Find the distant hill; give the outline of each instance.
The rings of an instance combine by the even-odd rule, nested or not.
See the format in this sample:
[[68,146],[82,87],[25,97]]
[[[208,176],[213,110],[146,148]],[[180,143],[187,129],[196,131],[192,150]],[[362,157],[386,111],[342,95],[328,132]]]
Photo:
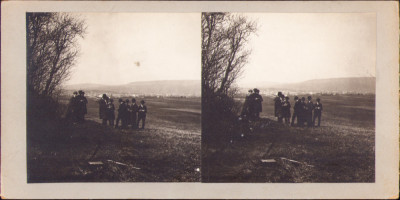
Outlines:
[[264,84],[252,86],[257,87],[262,89],[266,89],[287,90],[301,92],[331,92],[362,93],[375,93],[375,89],[376,77],[351,77],[349,78],[338,78],[322,79],[318,79],[310,80],[302,82],[285,84],[270,84],[262,85]]
[[201,84],[200,80],[164,80],[162,81],[150,81],[132,82],[127,84],[119,85],[112,85],[90,84],[81,84],[67,85],[63,88],[66,90],[83,90],[87,93],[98,93],[121,94],[149,95],[163,95],[186,96],[201,96]]

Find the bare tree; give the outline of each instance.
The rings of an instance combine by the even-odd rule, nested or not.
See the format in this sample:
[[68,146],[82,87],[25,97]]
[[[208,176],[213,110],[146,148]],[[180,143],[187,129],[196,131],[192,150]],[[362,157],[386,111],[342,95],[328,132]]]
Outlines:
[[250,35],[256,32],[256,23],[247,19],[246,17],[239,15],[227,13],[202,13],[202,76],[203,94],[228,94],[228,91],[235,80],[239,77],[242,72],[243,66],[246,64],[251,51],[246,46]]
[[66,13],[27,13],[27,77],[28,89],[37,94],[47,96],[52,96],[54,92],[61,83],[69,78],[72,66],[74,65],[79,52],[78,41],[79,37],[84,37],[86,27],[84,21]]

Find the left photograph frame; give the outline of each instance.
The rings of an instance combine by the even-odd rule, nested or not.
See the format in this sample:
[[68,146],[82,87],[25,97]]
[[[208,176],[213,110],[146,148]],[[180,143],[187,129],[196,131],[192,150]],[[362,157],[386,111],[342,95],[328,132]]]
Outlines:
[[76,182],[200,182],[200,130],[201,122],[200,79],[199,30],[199,14],[193,13],[82,13],[60,12],[26,12],[27,68],[27,130],[27,183]]

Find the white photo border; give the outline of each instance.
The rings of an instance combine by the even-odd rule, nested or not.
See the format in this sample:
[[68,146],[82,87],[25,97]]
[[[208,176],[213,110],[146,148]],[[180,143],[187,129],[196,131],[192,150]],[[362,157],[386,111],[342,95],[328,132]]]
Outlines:
[[[184,2],[166,1],[160,2],[148,1],[126,2],[92,1],[88,2],[16,1],[2,2],[1,13],[1,119],[1,188],[2,196],[6,198],[28,198],[32,199],[41,198],[172,198],[226,198],[230,199],[255,198],[271,199],[288,198],[314,199],[319,198],[369,198],[398,198],[399,174],[399,63],[399,33],[398,2],[390,1],[342,1],[278,2],[274,1],[266,2],[229,2],[225,1],[215,2]],[[223,12],[257,12],[280,13],[375,13],[377,18],[377,34],[376,97],[375,183],[196,183],[49,183],[27,184],[26,154],[26,12],[139,12],[154,13],[158,12],[199,13],[216,11]]]

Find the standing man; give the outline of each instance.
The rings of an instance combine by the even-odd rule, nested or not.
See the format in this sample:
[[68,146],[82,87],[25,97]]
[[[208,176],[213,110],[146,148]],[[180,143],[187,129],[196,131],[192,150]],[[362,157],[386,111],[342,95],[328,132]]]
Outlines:
[[145,104],[145,101],[143,100],[141,100],[141,103],[139,107],[138,108],[138,116],[137,127],[139,127],[139,122],[142,121],[142,127],[139,129],[144,129],[145,125],[146,116],[147,112],[147,108]]
[[126,112],[127,110],[126,115],[124,119],[126,120],[125,124],[126,122],[127,128],[131,123],[131,106],[129,102],[129,99],[127,99],[125,100],[126,104]]
[[294,99],[295,101],[294,110],[291,121],[291,126],[294,126],[295,120],[297,117],[297,125],[299,125],[299,115],[301,107],[301,103],[297,95],[296,97],[295,95]]
[[313,127],[312,122],[312,112],[314,108],[314,105],[312,101],[312,97],[310,96],[308,96],[308,100],[306,104],[306,113],[307,127]]
[[306,120],[306,106],[305,97],[302,97],[300,103],[299,113],[298,120],[298,125],[301,127],[303,127]]
[[263,99],[261,95],[259,94],[259,90],[256,88],[254,88],[253,91],[254,91],[253,98],[253,108],[254,106],[253,110],[254,112],[253,114],[255,119],[259,119],[259,115],[261,111],[262,113],[262,103]]
[[313,122],[313,126],[315,126],[315,120],[318,116],[318,127],[320,127],[320,124],[322,112],[323,108],[321,103],[320,102],[320,98],[315,99],[318,101],[314,104],[314,113]]
[[283,102],[282,107],[283,118],[285,119],[285,124],[288,124],[289,126],[291,114],[290,111],[291,106],[289,101],[289,97],[287,96],[286,96]]
[[115,107],[113,103],[113,99],[112,98],[110,99],[109,100],[107,104],[106,117],[106,118],[109,123],[109,124],[112,128],[114,126],[115,114]]
[[249,105],[251,100],[250,99],[252,95],[253,91],[254,90],[248,90],[248,94],[246,95],[242,110],[241,115],[244,115],[249,116],[250,112],[250,108],[249,110],[250,105]]
[[84,95],[85,93],[81,90],[79,90],[78,93],[79,93],[78,98],[78,110],[77,114],[78,116],[78,120],[79,122],[83,122],[85,121],[84,117],[86,113],[87,115],[87,104],[88,102],[85,96]]
[[274,100],[275,104],[274,103],[275,113],[275,117],[279,118],[278,119],[278,122],[281,123],[282,123],[282,100],[283,102],[282,96],[283,96],[282,92],[278,92],[277,96]]
[[119,122],[120,120],[121,122],[121,127],[124,128],[125,128],[126,124],[125,125],[126,120],[125,122],[124,118],[126,114],[126,109],[125,100],[124,102],[121,98],[117,101],[119,101],[118,113],[116,123],[115,128],[118,128]]
[[136,99],[134,98],[132,98],[131,113],[131,119],[132,129],[136,129],[138,128],[137,123],[137,116],[139,107],[136,103]]
[[77,109],[77,98],[78,92],[75,91],[74,90],[73,95],[70,100],[68,105],[66,118],[70,121],[75,122],[77,121],[76,115]]
[[107,114],[106,116],[107,110],[108,98],[106,94],[103,94],[101,99],[99,101],[99,118],[102,119],[102,124],[105,125],[107,124]]

